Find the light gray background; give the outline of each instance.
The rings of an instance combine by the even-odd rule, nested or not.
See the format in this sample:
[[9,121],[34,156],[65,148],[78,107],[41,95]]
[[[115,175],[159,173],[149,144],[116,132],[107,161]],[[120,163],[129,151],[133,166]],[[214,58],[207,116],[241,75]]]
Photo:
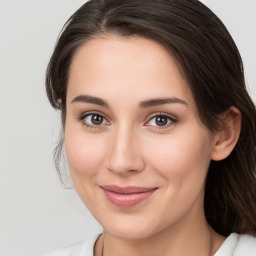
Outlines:
[[[59,182],[52,163],[52,154],[60,126],[58,113],[51,109],[46,97],[44,89],[44,79],[45,69],[60,29],[69,16],[85,1],[77,0],[0,0],[0,256],[23,256],[65,246],[88,237],[93,233],[99,233],[101,229],[93,219],[72,190],[68,191],[63,189]],[[247,84],[254,99],[256,94],[256,0],[203,0],[223,20],[233,36],[239,48],[244,61]]]

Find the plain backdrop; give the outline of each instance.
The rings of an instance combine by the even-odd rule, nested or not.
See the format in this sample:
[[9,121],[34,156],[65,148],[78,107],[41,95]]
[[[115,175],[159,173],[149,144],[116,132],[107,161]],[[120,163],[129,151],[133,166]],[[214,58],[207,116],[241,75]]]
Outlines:
[[[45,94],[44,83],[45,70],[58,35],[64,23],[71,14],[86,1],[79,0],[0,0],[0,256],[27,256],[44,251],[65,246],[88,237],[101,231],[100,227],[82,204],[73,190],[64,190],[60,184],[52,162],[53,149],[57,141],[60,127],[60,121],[59,114],[50,107]],[[244,61],[246,78],[251,95],[255,100],[256,90],[256,0],[204,0],[203,2],[211,8],[222,20],[229,30],[237,44]]]

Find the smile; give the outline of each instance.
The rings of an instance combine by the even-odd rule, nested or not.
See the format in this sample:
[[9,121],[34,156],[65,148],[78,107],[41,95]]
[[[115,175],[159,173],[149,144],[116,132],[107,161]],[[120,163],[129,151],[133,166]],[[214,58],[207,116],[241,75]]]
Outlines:
[[105,195],[109,202],[119,207],[131,207],[136,205],[145,200],[157,190],[157,188],[153,188],[135,187],[120,187],[113,185],[109,185],[111,186],[102,186],[100,187],[103,191]]

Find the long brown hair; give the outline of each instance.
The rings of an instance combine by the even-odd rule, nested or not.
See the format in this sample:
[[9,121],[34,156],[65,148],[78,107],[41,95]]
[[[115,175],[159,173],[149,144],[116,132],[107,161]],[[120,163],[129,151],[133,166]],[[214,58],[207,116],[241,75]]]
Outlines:
[[211,161],[206,182],[205,195],[205,213],[210,226],[222,235],[228,235],[232,232],[245,233],[256,235],[256,173],[255,169],[256,129],[256,112],[255,107],[246,90],[242,61],[234,41],[225,27],[215,14],[200,2],[196,0],[93,0],[86,3],[72,15],[64,27],[51,58],[46,75],[46,87],[49,100],[54,108],[59,108],[58,99],[62,101],[62,116],[63,126],[65,126],[67,81],[69,74],[69,68],[76,50],[88,40],[106,34],[113,34],[124,37],[133,36],[140,36],[154,40],[163,45],[178,62],[182,74],[186,80],[195,100],[200,118],[207,128],[213,132],[217,131],[221,124],[220,115],[231,106],[237,107],[242,112],[242,126],[239,140],[233,152],[225,160],[217,162]]

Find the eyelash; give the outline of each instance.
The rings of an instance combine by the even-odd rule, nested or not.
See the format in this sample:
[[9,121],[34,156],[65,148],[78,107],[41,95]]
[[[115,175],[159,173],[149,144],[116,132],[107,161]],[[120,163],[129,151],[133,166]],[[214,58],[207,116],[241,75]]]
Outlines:
[[[151,115],[148,120],[144,125],[145,126],[150,126],[154,129],[164,129],[168,128],[172,125],[178,122],[178,119],[175,117],[165,113],[155,113]],[[110,125],[110,122],[101,114],[97,112],[91,112],[83,114],[80,118],[79,116],[79,122],[80,120],[82,124],[90,128],[94,129],[98,129],[105,125]],[[102,118],[103,122],[107,122],[102,124],[102,123],[98,125],[94,124],[89,124],[84,120],[90,116],[97,116]],[[162,118],[166,118],[168,123],[161,126],[162,125],[149,125],[150,122],[154,119],[158,118],[158,117]]]
[[151,125],[152,128],[155,129],[166,129],[178,122],[178,119],[175,117],[171,115],[165,113],[159,112],[161,113],[155,113],[149,117],[149,119],[145,124],[145,126],[150,126],[149,123],[151,121],[154,119],[158,118],[158,117],[162,118],[166,118],[168,123],[161,126],[156,125],[156,126]]
[[[80,117],[79,118],[79,119],[83,125],[84,125],[90,128],[94,129],[98,129],[102,127],[104,125],[110,125],[110,122],[101,114],[97,112],[89,112],[84,114]],[[90,116],[97,116],[102,118],[104,123],[104,121],[108,123],[106,124],[98,124],[100,125],[90,124],[86,123],[85,120],[85,119]]]

